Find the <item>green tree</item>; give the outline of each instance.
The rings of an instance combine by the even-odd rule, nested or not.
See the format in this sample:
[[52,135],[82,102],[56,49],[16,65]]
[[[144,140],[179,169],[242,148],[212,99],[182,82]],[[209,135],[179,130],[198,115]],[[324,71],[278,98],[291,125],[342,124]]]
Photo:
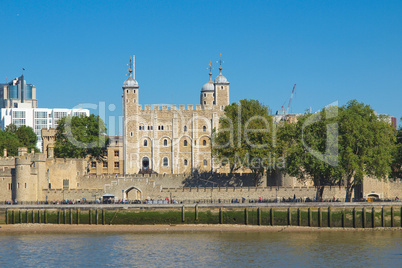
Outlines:
[[11,124],[8,125],[5,129],[6,132],[16,133],[17,129],[17,126],[16,125],[11,123]]
[[392,153],[394,149],[396,136],[393,127],[382,117],[377,116],[372,108],[368,105],[352,100],[340,109],[339,120],[339,142],[340,164],[346,182],[347,192],[346,199],[351,201],[351,196],[353,191],[356,186],[362,183],[364,176],[374,176],[380,179],[386,179],[391,171],[391,166],[393,158]]
[[245,171],[249,168],[254,176],[254,182],[255,186],[259,185],[265,170],[270,167],[270,162],[274,154],[273,134],[273,125],[269,107],[264,105],[257,100],[248,100],[244,99],[237,103],[233,103],[225,107],[225,115],[220,119],[220,123],[219,131],[213,133],[212,141],[212,152],[214,156],[219,162],[223,166],[229,165],[231,173],[241,168]]
[[[392,170],[391,177],[395,179],[398,178],[402,178],[402,127],[399,127],[398,132],[397,130],[396,142],[395,147],[393,153],[393,157]],[[402,118],[400,119],[401,121],[402,119]]]
[[92,114],[89,116],[77,116],[60,118],[56,132],[55,156],[62,158],[84,158],[88,156],[92,158],[101,159],[106,148],[106,128],[102,119],[98,116]]
[[37,136],[32,128],[24,125],[18,128],[15,133],[17,135],[20,142],[21,146],[27,147],[29,150],[33,148],[36,148],[36,144],[38,139]]
[[12,156],[16,156],[18,151],[18,147],[22,146],[21,145],[17,135],[14,133],[0,130],[0,148],[2,156],[5,148],[7,149],[7,155]]
[[310,179],[312,180],[317,190],[316,195],[317,200],[322,200],[324,187],[328,185],[332,185],[342,177],[342,171],[338,165],[337,134],[337,126],[333,115],[336,115],[338,107],[329,107],[315,114],[307,113],[298,118],[298,122],[294,124],[285,122],[278,129],[278,153],[286,158],[286,165],[284,172],[299,179],[297,180],[304,181]]

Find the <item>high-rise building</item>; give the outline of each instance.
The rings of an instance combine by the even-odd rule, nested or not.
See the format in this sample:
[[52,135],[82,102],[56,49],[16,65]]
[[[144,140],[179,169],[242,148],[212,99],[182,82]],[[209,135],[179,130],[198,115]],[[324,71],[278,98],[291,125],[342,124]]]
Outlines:
[[31,84],[27,84],[25,80],[23,74],[19,77],[14,79],[10,82],[5,84],[0,84],[0,108],[38,108],[38,103],[36,97],[36,87]]

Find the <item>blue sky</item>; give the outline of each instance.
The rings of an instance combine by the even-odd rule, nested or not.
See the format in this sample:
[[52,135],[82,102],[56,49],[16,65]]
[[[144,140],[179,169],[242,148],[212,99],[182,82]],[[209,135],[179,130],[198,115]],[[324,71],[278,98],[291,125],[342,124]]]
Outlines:
[[402,115],[402,1],[8,1],[0,0],[0,26],[2,37],[0,44],[0,81],[4,82],[20,75],[22,66],[27,82],[36,85],[39,107],[54,108],[71,108],[81,103],[115,105],[116,110],[107,112],[108,116],[121,116],[121,86],[126,78],[128,60],[131,55],[136,54],[136,79],[140,84],[140,104],[198,104],[201,86],[208,81],[208,64],[211,59],[214,64],[213,77],[217,77],[219,53],[223,54],[223,73],[231,83],[230,101],[235,102],[241,99],[258,99],[275,111],[288,102],[293,85],[298,84],[291,108],[293,112],[302,113],[311,107],[314,112],[335,101],[342,105],[352,99],[369,104],[379,113],[390,114],[399,119]]

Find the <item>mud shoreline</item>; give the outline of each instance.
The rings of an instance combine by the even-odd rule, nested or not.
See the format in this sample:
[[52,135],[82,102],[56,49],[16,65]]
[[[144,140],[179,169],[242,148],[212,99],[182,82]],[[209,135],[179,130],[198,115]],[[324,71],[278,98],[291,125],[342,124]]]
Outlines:
[[0,234],[31,234],[52,233],[56,234],[61,233],[142,233],[184,232],[322,232],[345,231],[382,231],[387,230],[398,231],[402,230],[400,227],[390,228],[330,228],[308,227],[286,226],[266,226],[244,225],[233,225],[229,224],[217,225],[200,224],[172,225],[68,225],[46,224],[16,224],[12,225],[0,225]]

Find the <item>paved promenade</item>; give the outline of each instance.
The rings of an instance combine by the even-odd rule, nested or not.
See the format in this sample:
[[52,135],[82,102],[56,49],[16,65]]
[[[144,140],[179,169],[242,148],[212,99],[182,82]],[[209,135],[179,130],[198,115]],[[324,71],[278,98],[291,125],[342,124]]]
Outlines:
[[[384,206],[388,207],[393,206],[402,206],[402,202],[305,202],[301,203],[289,202],[282,202],[278,203],[231,203],[221,204],[217,203],[207,204],[205,203],[197,205],[201,208],[219,208],[242,207],[246,208],[259,207],[290,207],[294,208],[303,207],[380,207]],[[0,205],[0,210],[9,209],[79,209],[117,209],[140,208],[177,208],[186,207],[190,208],[196,206],[196,204],[61,204],[57,205],[51,204],[46,205]]]

